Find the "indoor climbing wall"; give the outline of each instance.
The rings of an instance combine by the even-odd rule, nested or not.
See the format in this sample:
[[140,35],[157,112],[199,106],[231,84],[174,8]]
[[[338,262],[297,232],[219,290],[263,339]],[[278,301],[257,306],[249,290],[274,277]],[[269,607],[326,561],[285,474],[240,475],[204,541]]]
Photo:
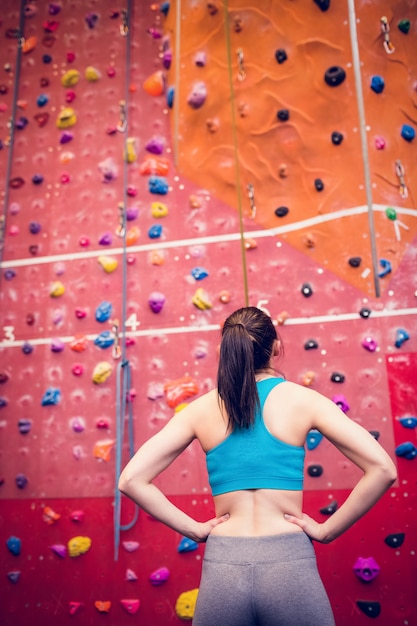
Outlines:
[[[118,7],[107,0],[3,1],[0,11],[0,187],[3,202],[0,301],[0,504],[1,622],[6,626],[64,624],[179,624],[192,618],[204,548],[175,534],[119,496],[116,475],[131,451],[159,429],[182,404],[214,387],[220,324],[231,311],[248,303],[266,309],[278,326],[287,350],[283,369],[288,378],[321,391],[375,435],[396,461],[400,479],[372,512],[333,544],[317,547],[319,565],[339,626],[367,624],[371,618],[382,626],[412,625],[417,622],[414,582],[417,576],[416,551],[417,209],[416,204],[417,10],[412,0],[339,2],[306,0],[249,2],[189,0],[155,3],[137,0]],[[322,520],[344,500],[360,472],[315,431],[306,440],[305,511]],[[201,520],[213,514],[202,451],[194,444],[157,481],[171,499]]]

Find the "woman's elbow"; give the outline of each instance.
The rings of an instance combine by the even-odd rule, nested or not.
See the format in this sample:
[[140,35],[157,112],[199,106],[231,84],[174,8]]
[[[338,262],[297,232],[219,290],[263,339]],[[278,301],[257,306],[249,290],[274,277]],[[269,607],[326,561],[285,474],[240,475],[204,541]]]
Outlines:
[[119,478],[118,483],[118,488],[123,494],[128,495],[131,489],[132,481],[132,477],[127,474],[126,470],[123,470]]
[[394,484],[398,477],[397,469],[396,466],[390,457],[387,462],[382,469],[383,475],[387,485],[387,488],[391,487]]

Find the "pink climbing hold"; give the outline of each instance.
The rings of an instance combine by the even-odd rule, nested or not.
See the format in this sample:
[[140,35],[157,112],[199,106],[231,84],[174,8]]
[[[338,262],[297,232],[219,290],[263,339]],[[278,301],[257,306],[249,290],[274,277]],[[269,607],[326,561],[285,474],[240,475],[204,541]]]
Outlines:
[[80,602],[70,601],[68,605],[69,607],[69,613],[72,615],[76,613],[80,608],[84,606],[83,603]]
[[170,573],[167,567],[161,567],[150,574],[149,579],[152,585],[157,586],[158,586],[164,583],[168,580]]
[[71,512],[70,517],[71,521],[79,523],[83,521],[85,516],[85,514],[83,510],[75,510]]
[[381,150],[385,148],[386,144],[386,142],[384,138],[380,136],[376,136],[375,139],[375,145],[376,149]]
[[50,546],[52,551],[56,554],[61,558],[65,558],[67,554],[67,550],[65,545],[59,544],[54,544]]
[[138,610],[140,606],[140,600],[138,599],[122,599],[120,602],[122,606],[128,613],[133,614],[137,613]]
[[127,581],[131,581],[132,582],[138,580],[138,578],[136,574],[133,570],[129,569],[127,569],[126,572],[125,580]]
[[135,541],[123,541],[122,544],[123,548],[128,552],[132,552],[137,550],[139,547],[139,542]]

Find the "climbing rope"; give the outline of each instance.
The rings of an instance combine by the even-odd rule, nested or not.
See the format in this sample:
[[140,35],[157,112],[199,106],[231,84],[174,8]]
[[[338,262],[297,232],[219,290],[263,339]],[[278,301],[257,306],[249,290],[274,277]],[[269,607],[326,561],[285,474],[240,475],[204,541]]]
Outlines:
[[361,142],[361,147],[364,170],[365,185],[368,213],[368,223],[369,227],[372,258],[374,286],[376,298],[380,296],[380,289],[378,271],[378,260],[375,231],[372,196],[370,168],[367,144],[365,110],[363,97],[359,51],[359,47],[357,38],[355,6],[354,0],[348,0],[349,20],[352,54],[353,65],[355,80]]
[[175,84],[173,112],[174,116],[174,164],[177,169],[179,165],[179,120],[180,98],[180,62],[181,40],[181,0],[177,0],[176,5],[176,26],[175,33],[176,31],[175,48]]
[[[122,289],[121,358],[117,368],[116,389],[116,443],[114,505],[114,560],[118,560],[120,541],[120,534],[122,530],[128,530],[134,526],[138,518],[138,508],[136,504],[132,520],[127,525],[121,525],[121,494],[118,488],[118,482],[122,467],[122,458],[124,435],[124,428],[125,418],[127,412],[129,452],[130,458],[134,453],[133,409],[129,391],[131,387],[131,370],[129,362],[126,357],[126,329],[127,307],[127,247],[126,210],[128,198],[127,194],[128,184],[128,161],[125,157],[123,171],[123,208],[120,212],[119,230],[123,237]],[[129,91],[129,76],[131,60],[131,29],[130,22],[132,14],[132,2],[128,0],[127,9],[123,14],[123,29],[121,33],[126,39],[125,91],[124,102],[124,123],[122,132],[126,132],[124,154],[127,155],[128,139],[127,133],[128,127]]]
[[[12,113],[10,121],[10,134],[8,142],[8,153],[6,170],[5,188],[3,210],[3,218],[0,218],[0,262],[2,261],[4,248],[4,240],[6,229],[6,222],[9,204],[10,188],[10,183],[13,159],[14,139],[17,105],[19,86],[21,66],[22,50],[24,42],[24,23],[25,13],[24,8],[26,3],[25,0],[21,0],[20,7],[18,34],[18,42],[16,54],[16,64],[14,85],[13,90],[12,109]],[[1,290],[1,283],[4,272],[0,272],[0,292]]]
[[249,295],[246,256],[246,247],[244,234],[242,193],[241,189],[239,156],[237,135],[235,105],[235,98],[233,82],[233,75],[232,62],[231,45],[229,27],[229,18],[228,0],[224,0],[224,12],[225,36],[227,51],[228,70],[231,105],[231,115],[233,138],[235,161],[236,183],[237,189],[237,197],[239,217],[240,238],[242,259],[242,264],[244,287],[245,305],[249,306]]

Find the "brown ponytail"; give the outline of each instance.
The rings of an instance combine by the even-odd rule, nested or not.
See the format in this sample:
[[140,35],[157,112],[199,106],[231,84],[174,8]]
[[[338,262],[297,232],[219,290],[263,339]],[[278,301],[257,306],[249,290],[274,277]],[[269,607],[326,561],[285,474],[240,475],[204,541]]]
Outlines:
[[258,371],[269,367],[273,352],[274,342],[278,337],[276,330],[271,319],[266,313],[255,307],[246,307],[238,310],[231,314],[226,320],[223,327],[217,380],[218,393],[228,416],[229,424],[233,429],[243,427],[247,428],[253,423],[256,409],[260,407],[255,376]]

